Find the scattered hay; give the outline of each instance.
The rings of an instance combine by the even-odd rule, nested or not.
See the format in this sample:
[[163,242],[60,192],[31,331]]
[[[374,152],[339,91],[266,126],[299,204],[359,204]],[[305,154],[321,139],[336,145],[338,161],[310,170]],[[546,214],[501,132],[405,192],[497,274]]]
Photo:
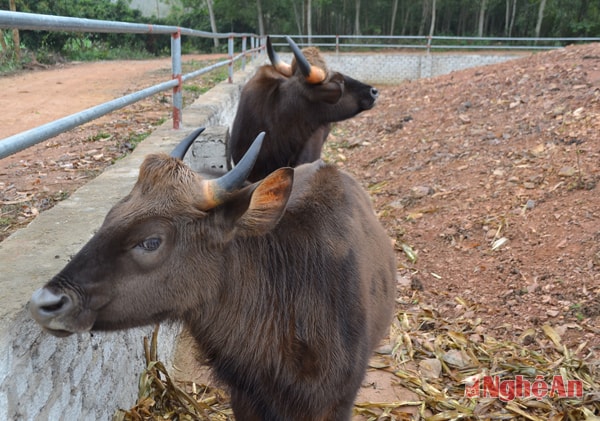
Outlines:
[[157,345],[158,325],[152,335],[151,343],[144,336],[144,346],[146,366],[140,377],[138,401],[134,407],[127,411],[119,409],[113,418],[113,421],[139,421],[162,420],[193,421],[199,420],[203,421],[207,420],[224,421],[233,420],[233,413],[228,403],[228,398],[225,392],[217,388],[191,383],[180,387],[172,379],[163,363],[159,362],[157,356]]
[[[395,343],[394,350],[389,357],[389,370],[393,371],[399,385],[413,392],[420,397],[420,402],[403,402],[379,404],[358,404],[355,411],[360,414],[369,414],[368,420],[396,420],[413,419],[402,408],[412,405],[418,407],[421,420],[434,421],[463,419],[472,420],[577,420],[600,421],[600,361],[592,359],[592,355],[580,355],[587,344],[582,342],[574,352],[563,345],[557,332],[547,324],[539,330],[529,329],[521,335],[522,344],[508,341],[499,341],[483,333],[474,311],[466,311],[464,315],[452,320],[442,319],[436,310],[428,306],[399,303],[407,309],[397,313],[391,336]],[[475,307],[457,297],[457,303],[466,309]]]
[[[521,343],[497,340],[483,333],[474,311],[466,311],[463,315],[452,320],[442,318],[435,309],[423,304],[416,304],[416,296],[409,302],[399,302],[400,310],[391,328],[392,352],[385,356],[379,356],[372,366],[393,373],[398,385],[413,392],[419,397],[418,401],[404,402],[357,402],[354,409],[357,419],[372,421],[411,420],[439,421],[450,420],[519,420],[542,421],[574,420],[600,421],[600,361],[592,359],[592,354],[581,355],[586,343],[581,343],[576,350],[571,350],[562,344],[560,336],[551,326],[545,325],[538,331],[530,329],[520,336]],[[190,384],[187,392],[175,385],[162,363],[156,361],[156,329],[150,345],[144,337],[147,367],[140,378],[140,397],[135,407],[127,411],[119,411],[114,420],[233,420],[233,415],[223,391],[203,385]],[[457,302],[466,309],[474,307],[458,297]],[[418,408],[412,413],[407,412],[406,407]]]

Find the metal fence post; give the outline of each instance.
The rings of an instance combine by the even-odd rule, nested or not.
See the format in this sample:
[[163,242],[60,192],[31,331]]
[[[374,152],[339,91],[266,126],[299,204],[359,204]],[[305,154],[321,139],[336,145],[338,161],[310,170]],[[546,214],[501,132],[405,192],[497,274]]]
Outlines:
[[229,63],[228,70],[229,68],[228,82],[231,83],[233,82],[233,64],[234,44],[234,39],[232,35],[230,35],[228,41],[228,57],[230,61]]
[[246,46],[247,40],[246,36],[243,36],[242,39],[242,70],[245,70],[246,62]]
[[182,122],[182,110],[183,106],[182,91],[182,73],[181,50],[181,29],[178,27],[178,31],[172,34],[171,41],[171,48],[173,79],[178,79],[178,84],[173,87],[172,103],[173,105],[173,129],[180,129]]

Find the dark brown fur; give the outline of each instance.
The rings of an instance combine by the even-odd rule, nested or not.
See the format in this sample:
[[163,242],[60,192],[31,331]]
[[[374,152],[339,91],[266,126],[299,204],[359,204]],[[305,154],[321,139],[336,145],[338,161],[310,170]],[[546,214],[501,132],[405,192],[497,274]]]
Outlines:
[[308,48],[302,51],[310,63],[321,67],[327,72],[327,78],[323,83],[310,85],[306,81],[293,61],[293,76],[289,77],[283,76],[271,65],[262,66],[242,90],[237,112],[232,127],[230,146],[230,156],[234,163],[238,162],[249,147],[251,142],[260,132],[265,131],[266,135],[260,155],[249,178],[252,182],[263,178],[278,168],[286,166],[294,167],[304,163],[312,162],[320,158],[323,145],[330,131],[330,123],[345,120],[373,107],[378,94],[376,89],[341,73],[329,71],[319,51],[314,48]]
[[[184,320],[216,375],[230,389],[236,420],[350,420],[354,400],[371,354],[388,329],[391,319],[395,292],[395,257],[390,241],[373,213],[368,196],[351,176],[319,161],[293,169],[280,169],[259,183],[243,188],[218,207],[209,210],[201,208],[200,177],[176,159],[154,154],[145,160],[135,189],[111,210],[97,233],[59,274],[33,296],[30,309],[34,318],[48,331],[59,336],[87,330],[116,330],[168,320]],[[139,245],[157,237],[161,242],[157,250],[149,251]],[[50,296],[58,304],[48,305]]]

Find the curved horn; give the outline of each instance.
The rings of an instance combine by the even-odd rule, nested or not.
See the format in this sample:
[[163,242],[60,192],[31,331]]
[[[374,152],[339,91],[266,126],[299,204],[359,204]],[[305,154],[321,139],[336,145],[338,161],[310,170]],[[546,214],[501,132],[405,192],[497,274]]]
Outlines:
[[271,42],[270,37],[267,36],[267,52],[270,60],[275,69],[280,73],[288,77],[292,75],[292,70],[291,65],[282,61],[274,49]]
[[204,181],[204,187],[206,202],[206,206],[205,210],[216,206],[223,202],[228,194],[242,187],[253,167],[260,151],[265,134],[265,132],[261,132],[255,139],[250,147],[239,162],[233,169],[217,179]]
[[194,141],[206,128],[202,127],[195,130],[180,142],[173,150],[170,155],[171,157],[176,158],[183,160],[184,157],[187,151]]
[[322,68],[316,66],[312,66],[305,57],[296,43],[288,36],[285,37],[289,45],[293,52],[299,67],[307,82],[311,84],[317,84],[322,82],[326,79],[326,75]]

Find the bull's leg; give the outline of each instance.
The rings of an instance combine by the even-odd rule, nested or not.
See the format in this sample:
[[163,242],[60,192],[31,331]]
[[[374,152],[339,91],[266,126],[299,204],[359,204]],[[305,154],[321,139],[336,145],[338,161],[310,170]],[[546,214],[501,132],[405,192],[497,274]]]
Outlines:
[[272,409],[261,400],[254,397],[243,391],[231,389],[230,395],[231,393],[231,404],[235,417],[236,421],[284,421],[283,418],[279,417],[272,413]]
[[323,419],[323,421],[349,421],[352,419],[354,403],[355,401],[362,383],[363,376],[356,372],[352,380],[348,381],[348,386],[345,390],[343,395],[335,402],[333,402]]
[[232,389],[230,393],[231,395],[231,404],[235,417],[236,421],[261,421],[263,419],[257,411],[255,405],[256,403],[251,400],[246,393],[243,392],[236,389]]
[[352,416],[353,410],[353,406],[355,395],[353,394],[349,399],[345,399],[341,401],[331,410],[330,415],[327,419],[327,421],[350,421]]

